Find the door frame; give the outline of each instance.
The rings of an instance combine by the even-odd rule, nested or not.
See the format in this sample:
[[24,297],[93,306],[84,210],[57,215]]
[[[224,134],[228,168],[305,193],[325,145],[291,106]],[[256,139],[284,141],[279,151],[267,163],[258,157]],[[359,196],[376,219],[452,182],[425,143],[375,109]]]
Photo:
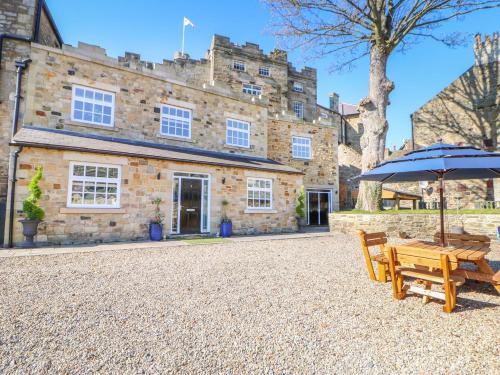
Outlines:
[[[314,193],[319,195],[321,193],[327,193],[328,195],[328,213],[332,213],[333,211],[333,189],[316,189],[312,188],[310,189],[306,189],[306,197],[307,197],[306,201],[307,223],[307,225],[319,225],[318,223],[312,224],[310,222],[310,218],[309,201],[309,197],[311,193]],[[320,204],[320,200],[318,198],[318,205]],[[318,212],[318,216],[319,218],[319,214]]]
[[[201,204],[200,221],[200,233],[210,233],[211,223],[211,176],[207,173],[200,172],[172,171],[172,193],[171,219],[170,234],[180,234],[181,230],[180,226],[181,210],[181,197],[182,179],[197,179],[202,181],[201,188],[201,199],[200,206]],[[177,207],[177,221],[176,226],[177,230],[173,231],[174,212],[175,182],[176,178],[179,180],[178,193],[179,201]],[[207,209],[207,227],[203,229],[203,217],[205,213],[204,194],[204,182],[207,181]]]

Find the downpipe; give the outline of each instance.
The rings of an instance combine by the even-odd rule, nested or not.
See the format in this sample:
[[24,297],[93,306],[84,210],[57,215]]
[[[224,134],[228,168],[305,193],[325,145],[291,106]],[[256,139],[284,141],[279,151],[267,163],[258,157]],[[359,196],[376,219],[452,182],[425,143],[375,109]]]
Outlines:
[[[16,91],[14,99],[14,108],[11,133],[11,142],[13,142],[15,134],[17,133],[20,108],[22,81],[22,76],[24,71],[32,60],[28,58],[29,59],[19,60],[14,63],[17,69],[16,84]],[[15,193],[17,178],[17,162],[19,155],[23,148],[21,147],[13,153],[12,170],[10,181],[9,213],[8,247],[13,248],[13,235],[14,213]]]

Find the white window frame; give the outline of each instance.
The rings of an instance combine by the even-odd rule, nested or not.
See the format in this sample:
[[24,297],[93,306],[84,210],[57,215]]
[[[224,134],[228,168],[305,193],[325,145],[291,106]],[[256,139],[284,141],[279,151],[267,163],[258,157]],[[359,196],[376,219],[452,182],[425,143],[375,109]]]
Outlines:
[[[273,180],[268,178],[251,177],[247,177],[247,197],[246,195],[247,208],[249,210],[253,210],[257,211],[264,210],[272,210],[273,208]],[[270,206],[268,207],[253,207],[248,205],[249,195],[250,191],[254,192],[265,193],[269,192],[270,194]],[[269,188],[260,188],[250,187],[249,184],[250,181],[263,181],[271,183]],[[255,200],[254,196],[251,200]]]
[[302,83],[298,82],[293,82],[292,90],[295,92],[302,93],[304,92],[304,87]]
[[[260,67],[259,68],[259,74],[260,76],[269,77],[271,76],[270,72],[270,68],[266,66],[262,66]],[[266,72],[265,74],[262,72]]]
[[233,60],[233,70],[245,72],[246,70],[246,65],[244,61],[240,60]]
[[[121,194],[121,165],[94,163],[72,161],[69,165],[68,181],[67,206],[69,208],[120,208]],[[73,183],[76,181],[85,181],[113,183],[117,183],[116,200],[116,204],[76,204],[72,203]],[[87,166],[99,168],[100,167],[111,168],[115,168],[119,171],[116,178],[100,177],[74,176],[74,167],[75,165],[87,167]],[[81,194],[85,194],[83,190]]]
[[[247,121],[240,120],[232,118],[227,118],[226,121],[226,145],[234,147],[246,148],[250,148],[250,133],[251,123]],[[242,145],[231,143],[229,141],[229,130],[233,131],[234,132],[239,132],[247,135],[247,145]],[[244,124],[248,125],[246,130],[238,128],[230,127],[229,123],[230,121]]]
[[[294,159],[298,159],[311,160],[312,158],[312,141],[310,137],[296,136],[292,136],[292,156]],[[295,147],[302,148],[308,148],[308,152],[309,156],[308,157],[295,154]],[[307,140],[308,144],[301,144],[297,143],[296,145],[296,140]]]
[[259,96],[262,95],[262,87],[258,85],[244,83],[243,86],[243,93],[255,96]]
[[[192,133],[192,110],[188,108],[185,108],[168,104],[163,104],[160,109],[160,134],[167,137],[171,137],[185,139],[191,139]],[[171,134],[167,132],[163,132],[163,122],[165,118],[168,123],[169,118],[170,119],[179,121],[183,121],[187,120],[184,117],[180,117],[176,115],[175,116],[168,114],[163,113],[164,108],[172,108],[178,110],[184,111],[189,113],[189,134],[187,137],[182,135]],[[167,123],[166,127],[169,128],[169,126]]]
[[[293,101],[292,106],[293,110],[296,115],[297,118],[303,119],[304,117],[304,102],[300,101]],[[300,113],[300,114],[298,113],[299,111]],[[300,112],[299,110],[300,107]]]
[[[72,88],[71,111],[71,121],[82,123],[90,124],[107,128],[114,128],[115,97],[115,93],[98,89],[92,87],[77,85],[73,85]],[[84,110],[82,108],[82,119],[75,118],[75,103],[77,100],[83,102],[85,108],[85,103],[89,103],[93,105],[111,106],[110,124],[106,124],[102,122],[91,121],[83,119],[83,114]],[[94,91],[94,97],[96,92],[103,95],[103,100],[100,100],[85,98],[85,96],[81,98],[76,96],[76,90],[78,89]],[[111,102],[104,102],[104,95],[111,95]],[[104,112],[105,111],[101,112],[101,116],[104,116]],[[92,111],[93,117],[95,113]]]

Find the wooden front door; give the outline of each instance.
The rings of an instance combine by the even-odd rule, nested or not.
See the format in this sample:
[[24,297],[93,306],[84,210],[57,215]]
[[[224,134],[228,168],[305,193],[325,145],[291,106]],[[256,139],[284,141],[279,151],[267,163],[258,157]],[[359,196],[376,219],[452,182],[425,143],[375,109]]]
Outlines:
[[183,178],[181,184],[180,205],[181,203],[180,216],[180,234],[187,234],[200,233],[201,215],[202,182],[200,179]]

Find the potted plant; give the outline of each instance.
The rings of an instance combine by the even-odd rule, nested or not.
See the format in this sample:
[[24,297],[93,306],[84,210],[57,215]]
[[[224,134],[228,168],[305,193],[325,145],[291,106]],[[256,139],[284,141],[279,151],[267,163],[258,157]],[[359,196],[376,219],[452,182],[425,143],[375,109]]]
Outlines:
[[44,219],[45,213],[38,203],[42,193],[38,182],[42,179],[43,172],[41,165],[37,170],[36,174],[32,178],[28,187],[30,194],[23,202],[22,210],[25,216],[23,219],[19,220],[22,224],[23,228],[23,235],[25,236],[25,240],[22,246],[25,247],[34,247],[34,237],[37,233],[39,223]]
[[297,201],[297,205],[295,209],[297,222],[299,231],[302,231],[303,229],[306,225],[307,224],[305,214],[305,195],[304,188],[305,187],[301,186],[298,196]]
[[160,206],[162,202],[162,198],[156,198],[151,201],[155,205],[154,216],[149,225],[149,234],[150,240],[155,241],[161,241],[163,238],[163,222],[164,216],[161,211]]
[[226,207],[227,207],[229,203],[228,201],[224,199],[221,203],[222,205],[222,213],[223,211],[220,228],[220,233],[221,237],[230,237],[232,234],[232,222],[227,215],[226,211]]

